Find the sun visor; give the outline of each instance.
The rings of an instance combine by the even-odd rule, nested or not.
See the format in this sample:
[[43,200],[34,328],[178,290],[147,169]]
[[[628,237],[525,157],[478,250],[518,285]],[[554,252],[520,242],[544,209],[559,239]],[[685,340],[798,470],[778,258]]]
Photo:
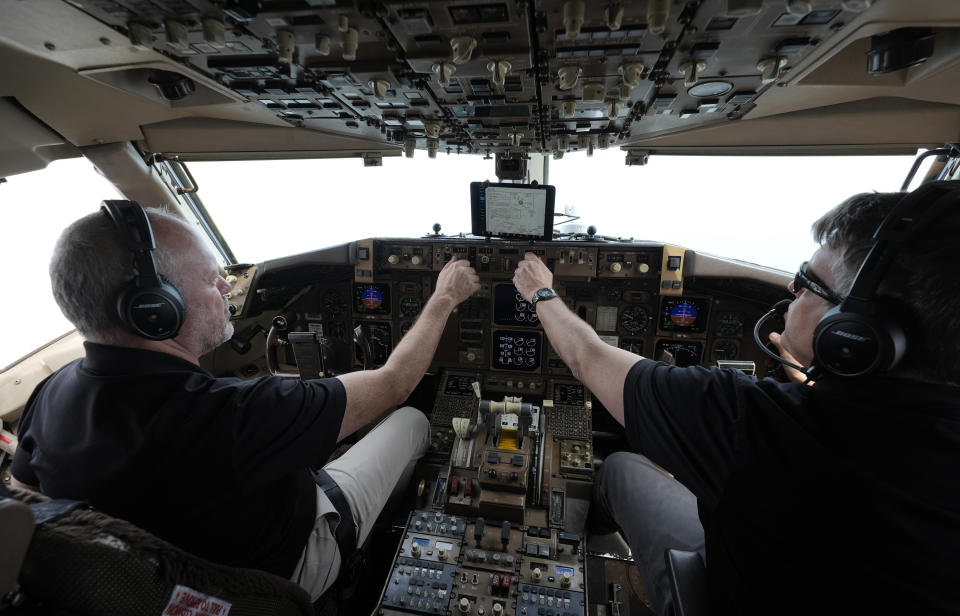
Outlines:
[[0,133],[0,178],[45,168],[51,162],[58,159],[79,157],[81,153],[78,149],[38,120],[12,98],[0,97],[0,126],[6,127]]

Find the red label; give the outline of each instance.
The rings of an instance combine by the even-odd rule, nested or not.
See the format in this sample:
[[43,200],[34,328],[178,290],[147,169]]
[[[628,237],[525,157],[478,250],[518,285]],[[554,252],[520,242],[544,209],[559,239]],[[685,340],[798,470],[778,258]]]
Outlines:
[[166,607],[162,613],[163,616],[227,616],[231,608],[231,603],[199,592],[183,585],[177,585],[174,589]]

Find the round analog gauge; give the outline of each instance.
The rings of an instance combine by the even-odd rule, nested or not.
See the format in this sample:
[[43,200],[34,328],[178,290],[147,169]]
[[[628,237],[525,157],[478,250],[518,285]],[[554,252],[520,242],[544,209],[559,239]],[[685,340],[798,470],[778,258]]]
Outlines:
[[737,336],[741,334],[744,323],[744,317],[742,313],[738,312],[719,312],[717,315],[717,334],[723,336]]
[[620,314],[619,323],[620,327],[625,331],[631,334],[636,334],[645,332],[649,324],[650,318],[650,313],[646,307],[638,305],[629,305],[624,308]]
[[333,291],[324,295],[322,301],[324,311],[334,317],[340,316],[346,312],[347,308],[347,304],[340,293]]
[[713,360],[731,360],[736,358],[739,349],[735,340],[718,340],[714,344],[712,350]]
[[401,297],[399,308],[402,317],[415,317],[421,311],[422,305],[420,300],[414,297],[409,296]]
[[408,331],[413,327],[413,321],[403,321],[400,326],[400,334],[401,338],[406,335]]

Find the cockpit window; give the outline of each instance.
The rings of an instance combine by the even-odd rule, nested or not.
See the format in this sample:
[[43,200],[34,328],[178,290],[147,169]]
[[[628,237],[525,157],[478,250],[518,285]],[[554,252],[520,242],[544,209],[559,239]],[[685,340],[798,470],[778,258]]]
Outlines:
[[[556,186],[556,212],[574,212],[580,219],[565,225],[563,216],[557,216],[555,229],[584,233],[591,224],[601,236],[673,243],[693,249],[790,271],[815,249],[808,230],[813,220],[855,192],[897,191],[915,156],[651,156],[647,165],[626,167],[623,150],[597,150],[591,158],[579,153],[548,161],[548,182]],[[385,157],[381,167],[364,168],[360,159],[229,161],[189,163],[206,206],[240,262],[254,262],[304,252],[365,237],[419,237],[432,232],[432,225],[439,222],[442,234],[470,233],[469,182],[487,179],[495,181],[494,162],[477,155],[440,155],[433,161],[418,151],[415,158]]]
[[469,181],[489,179],[495,182],[494,161],[473,155],[439,154],[436,159],[429,159],[420,151],[416,158],[384,157],[382,166],[364,168],[359,158],[336,159],[189,162],[189,167],[199,186],[204,205],[240,262],[255,262],[314,250],[366,237],[419,237],[433,233],[432,224],[439,223],[443,235],[470,231]]
[[791,271],[816,249],[810,234],[810,225],[825,212],[855,193],[897,191],[915,159],[915,155],[857,156],[650,156],[646,166],[624,166],[624,152],[612,149],[595,152],[592,158],[572,155],[550,163],[550,182],[556,186],[557,211],[570,204],[581,218],[575,223],[597,227],[597,234],[675,244],[703,252]]
[[0,306],[0,370],[55,338],[74,329],[57,308],[51,291],[48,267],[55,243],[64,228],[79,217],[97,210],[102,200],[122,198],[113,185],[97,173],[89,161],[81,158],[53,162],[46,169],[12,176],[0,185],[0,262],[5,263],[4,300]]

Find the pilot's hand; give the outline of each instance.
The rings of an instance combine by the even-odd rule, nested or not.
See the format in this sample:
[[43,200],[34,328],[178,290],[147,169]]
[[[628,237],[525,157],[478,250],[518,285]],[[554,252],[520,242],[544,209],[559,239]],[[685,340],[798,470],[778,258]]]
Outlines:
[[541,260],[541,259],[532,253],[528,252],[523,260],[518,263],[513,280],[515,287],[528,302],[532,301],[534,294],[541,288],[552,288],[552,273]]
[[[781,334],[775,332],[771,332],[768,337],[770,341],[776,348],[779,355],[783,358],[795,364],[799,365],[799,361],[788,351],[783,347],[782,343]],[[802,383],[807,382],[807,377],[804,373],[784,364],[783,367],[785,373],[790,381]],[[808,383],[812,384],[812,380]]]
[[454,259],[447,263],[438,275],[435,291],[435,295],[451,299],[453,307],[459,304],[480,290],[479,276],[467,260]]

